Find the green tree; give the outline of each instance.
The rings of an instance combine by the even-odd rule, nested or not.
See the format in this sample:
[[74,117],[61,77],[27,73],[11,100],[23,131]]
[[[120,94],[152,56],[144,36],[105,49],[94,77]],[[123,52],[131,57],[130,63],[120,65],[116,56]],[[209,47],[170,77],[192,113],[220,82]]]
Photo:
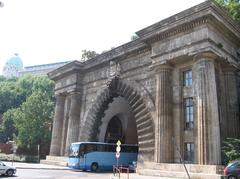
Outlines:
[[51,123],[53,117],[54,97],[54,82],[50,80],[47,76],[25,76],[18,79],[10,80],[4,78],[0,78],[0,111],[3,115],[3,122],[0,127],[0,141],[5,142],[8,140],[12,140],[14,136],[20,146],[25,147],[31,148],[39,144],[43,147],[49,146],[50,138],[51,132],[50,134],[49,126]]
[[16,109],[12,109],[8,110],[8,111],[4,113],[3,118],[3,122],[0,128],[0,141],[5,142],[7,142],[9,140],[13,140],[14,136],[17,134],[17,130],[16,130],[14,122],[14,117],[15,119],[14,115],[16,111]]
[[37,80],[37,77],[35,76],[30,75],[26,75],[18,79],[18,81],[16,83],[16,87],[19,92],[23,95],[25,99],[32,94],[33,90],[33,85],[35,80]]
[[4,82],[0,82],[0,114],[2,114],[8,110],[9,109],[18,107],[25,99],[25,98],[22,93],[18,90],[16,86],[16,82],[12,81],[2,81]]
[[88,60],[97,56],[98,54],[94,51],[86,50],[82,50],[82,53],[81,60],[84,61]]
[[49,98],[53,101],[54,99],[54,86],[55,86],[54,82],[47,77],[45,76],[37,76],[39,77],[35,77],[34,82],[33,80],[32,91],[36,92],[34,91],[38,91],[45,92],[47,93]]
[[227,162],[234,161],[232,160],[240,159],[240,139],[234,138],[228,138],[223,142],[224,144],[222,150],[225,155]]
[[33,92],[31,96],[27,98],[26,102],[23,103],[19,109],[15,111],[15,124],[18,131],[18,134],[16,138],[17,142],[20,147],[24,147],[29,148],[29,149],[34,148],[39,144],[43,147],[49,146],[50,142],[51,131],[49,129],[49,124],[52,123],[54,104],[48,93],[40,91]]
[[2,82],[6,81],[6,78],[4,76],[0,75],[0,82]]
[[240,23],[240,0],[214,0],[218,3],[228,11],[231,17],[239,23]]
[[135,34],[131,36],[131,41],[135,40],[139,38],[137,34]]

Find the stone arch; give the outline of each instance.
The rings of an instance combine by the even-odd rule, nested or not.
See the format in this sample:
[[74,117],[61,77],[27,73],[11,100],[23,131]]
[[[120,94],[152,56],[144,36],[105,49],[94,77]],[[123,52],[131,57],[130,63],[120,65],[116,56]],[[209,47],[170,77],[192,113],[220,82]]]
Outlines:
[[105,115],[104,111],[108,108],[109,103],[113,102],[113,98],[120,96],[127,100],[131,108],[133,114],[136,121],[138,138],[139,151],[139,155],[138,160],[140,161],[144,160],[145,161],[154,161],[155,134],[155,130],[154,123],[149,107],[153,109],[153,101],[149,100],[147,101],[142,97],[140,92],[130,84],[136,84],[136,82],[129,84],[129,83],[118,78],[114,78],[109,82],[108,87],[104,89],[102,93],[97,97],[96,102],[92,106],[88,112],[86,118],[85,125],[82,129],[80,137],[80,141],[98,141],[99,128],[102,123],[102,119]]

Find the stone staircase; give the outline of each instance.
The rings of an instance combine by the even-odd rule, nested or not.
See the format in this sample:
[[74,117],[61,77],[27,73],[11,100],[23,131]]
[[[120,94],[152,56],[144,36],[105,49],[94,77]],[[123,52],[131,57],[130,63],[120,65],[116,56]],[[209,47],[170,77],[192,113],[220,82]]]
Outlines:
[[68,158],[69,157],[52,156],[48,156],[47,155],[46,160],[40,160],[40,163],[43,164],[55,165],[62,166],[67,166]]
[[[181,164],[168,164],[149,162],[145,162],[142,164],[138,164],[137,171],[138,174],[143,175],[153,176],[166,177],[179,178],[184,179],[188,179],[188,177],[183,165]],[[223,170],[223,166],[211,165],[202,165],[190,164],[186,164],[187,169],[191,178],[192,179],[223,179],[225,178],[221,175]]]

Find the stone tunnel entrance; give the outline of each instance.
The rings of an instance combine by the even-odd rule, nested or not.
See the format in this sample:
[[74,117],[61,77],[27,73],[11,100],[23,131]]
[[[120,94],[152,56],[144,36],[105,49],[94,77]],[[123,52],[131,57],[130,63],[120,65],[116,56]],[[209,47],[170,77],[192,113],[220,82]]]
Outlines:
[[115,78],[110,82],[108,86],[98,97],[92,107],[88,112],[85,125],[80,135],[81,137],[81,141],[88,141],[111,142],[115,142],[120,139],[122,143],[129,144],[138,144],[139,148],[138,161],[153,161],[154,159],[155,136],[154,129],[154,124],[150,113],[147,107],[143,98],[133,86],[124,82],[117,78]]
[[113,102],[108,105],[108,108],[105,112],[104,111],[105,115],[102,120],[102,125],[100,126],[100,130],[99,141],[104,142],[112,143],[116,143],[119,139],[123,144],[138,144],[138,140],[136,124],[135,119],[131,111],[131,109],[127,101],[122,97],[118,97],[113,99]]

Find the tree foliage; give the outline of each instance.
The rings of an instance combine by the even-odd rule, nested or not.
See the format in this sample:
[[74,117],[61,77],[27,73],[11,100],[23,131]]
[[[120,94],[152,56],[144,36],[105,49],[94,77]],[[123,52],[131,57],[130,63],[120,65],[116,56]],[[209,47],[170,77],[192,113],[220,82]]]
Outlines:
[[131,36],[131,41],[135,40],[139,38],[137,34],[135,34]]
[[4,119],[2,125],[0,127],[0,141],[2,142],[6,142],[10,140],[13,140],[14,136],[18,135],[17,134],[17,128],[16,130],[14,121],[15,117],[14,116],[16,109],[11,109],[9,110],[8,111],[4,113],[3,118]]
[[25,99],[25,98],[21,92],[19,91],[15,81],[5,80],[4,80],[0,82],[0,114],[3,114],[5,112],[9,109],[18,107]]
[[223,142],[224,144],[224,145],[222,149],[226,157],[227,161],[228,162],[238,159],[240,159],[240,139],[234,138],[228,138]]
[[82,50],[82,55],[81,60],[84,61],[88,60],[97,56],[98,54],[94,51],[86,50]]
[[36,91],[29,97],[27,99],[15,113],[15,124],[18,131],[18,134],[16,138],[19,146],[24,147],[31,148],[29,149],[36,147],[39,143],[42,147],[43,146],[49,145],[51,133],[50,132],[49,125],[52,121],[54,104],[50,96],[46,92]]
[[49,127],[52,121],[53,116],[54,100],[54,82],[50,80],[47,76],[25,76],[18,79],[10,80],[11,79],[0,78],[0,114],[3,114],[3,122],[0,127],[0,141],[5,142],[14,138],[21,147],[33,148],[38,144],[42,145],[42,147],[49,145],[51,132],[50,132]]
[[235,20],[240,24],[240,0],[214,0],[218,3],[228,11],[231,17]]

